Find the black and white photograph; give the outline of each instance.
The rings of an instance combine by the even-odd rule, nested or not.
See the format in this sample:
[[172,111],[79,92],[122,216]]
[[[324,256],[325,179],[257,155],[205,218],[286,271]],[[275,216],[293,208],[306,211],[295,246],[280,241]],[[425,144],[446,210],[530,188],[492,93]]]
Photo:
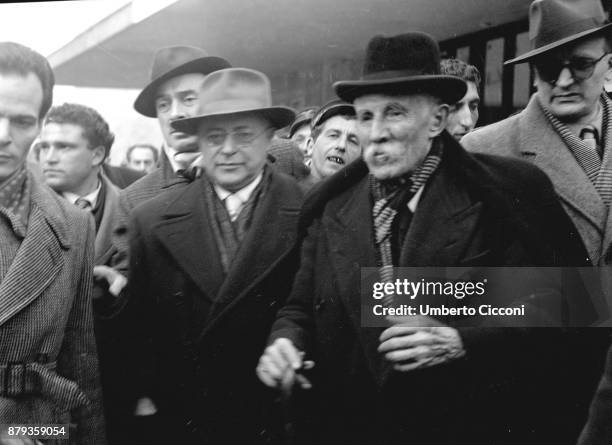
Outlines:
[[612,0],[72,0],[40,2],[0,2],[0,445],[612,445]]

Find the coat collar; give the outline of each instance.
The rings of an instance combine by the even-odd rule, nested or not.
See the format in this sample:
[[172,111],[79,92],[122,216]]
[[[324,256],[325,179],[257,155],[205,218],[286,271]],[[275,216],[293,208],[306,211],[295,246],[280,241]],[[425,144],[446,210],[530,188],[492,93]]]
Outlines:
[[603,233],[607,217],[607,209],[596,189],[576,160],[552,126],[541,110],[536,92],[531,98],[529,103],[522,114],[518,122],[518,134],[522,157],[536,165],[548,175],[554,185],[559,196],[569,205],[579,212]]
[[215,320],[237,302],[277,264],[295,245],[297,237],[297,222],[302,198],[296,184],[272,171],[270,175],[268,189],[258,204],[253,216],[253,220],[243,243],[225,280],[213,233],[211,229],[212,218],[207,209],[202,188],[206,185],[203,179],[198,179],[187,186],[168,203],[162,214],[162,222],[154,228],[158,238],[181,268],[197,286],[201,293],[213,303],[206,329],[210,328]]
[[102,186],[105,188],[103,212],[99,227],[96,234],[95,243],[95,265],[106,264],[112,255],[113,247],[111,237],[115,222],[116,222],[119,202],[119,190],[102,172],[101,176]]
[[63,206],[69,204],[60,202],[61,198],[45,186],[39,183],[32,174],[28,172],[28,179],[31,183],[31,207],[27,233],[8,271],[0,284],[0,325],[7,321],[41,295],[44,290],[55,278],[63,267],[63,251],[70,248],[70,234],[69,219]]

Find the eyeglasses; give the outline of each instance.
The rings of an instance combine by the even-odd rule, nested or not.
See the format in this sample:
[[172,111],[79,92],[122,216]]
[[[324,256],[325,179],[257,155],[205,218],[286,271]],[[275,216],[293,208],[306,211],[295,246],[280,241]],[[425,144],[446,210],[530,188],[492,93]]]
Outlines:
[[228,133],[228,132],[221,130],[213,130],[203,135],[203,139],[208,147],[213,148],[223,146],[228,136],[231,138],[235,146],[240,147],[246,146],[250,144],[272,127],[268,127],[259,132],[248,128]]
[[543,80],[554,85],[557,81],[562,70],[565,68],[569,69],[573,79],[578,82],[588,79],[592,76],[596,65],[609,53],[605,52],[600,58],[596,59],[581,57],[573,57],[569,59],[563,60],[556,58],[543,58],[535,61],[534,64],[537,70],[539,77]]

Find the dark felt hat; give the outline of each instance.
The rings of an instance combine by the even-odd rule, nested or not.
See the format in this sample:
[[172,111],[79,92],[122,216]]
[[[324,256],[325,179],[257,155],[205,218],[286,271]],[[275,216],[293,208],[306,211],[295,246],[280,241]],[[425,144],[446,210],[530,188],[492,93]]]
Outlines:
[[234,115],[248,113],[256,113],[267,119],[273,127],[278,129],[286,126],[293,122],[296,115],[293,109],[281,106],[272,106],[272,97],[270,81],[266,75],[258,71],[245,68],[229,68],[214,72],[207,76],[201,87],[199,114],[194,117],[179,119],[172,122],[171,126],[176,130],[193,134],[197,132],[201,122],[212,117]]
[[467,86],[463,80],[457,77],[440,74],[440,51],[437,42],[430,36],[424,33],[412,32],[391,37],[377,36],[371,39],[366,51],[365,62],[361,80],[341,81],[334,83],[334,88],[338,96],[344,101],[351,102],[357,97],[367,94],[430,94],[448,103],[456,103],[466,94]]
[[155,98],[158,87],[164,82],[169,79],[183,74],[196,73],[207,75],[212,72],[222,69],[231,67],[230,63],[226,60],[220,57],[210,56],[204,51],[198,48],[190,46],[172,46],[159,49],[155,55],[151,70],[150,81],[141,92],[136,99],[134,103],[135,110],[148,117],[156,117]]
[[600,0],[534,0],[530,6],[529,13],[529,36],[531,43],[531,50],[520,56],[504,62],[508,65],[526,62],[549,51],[587,37],[592,37],[599,33],[610,32],[610,24],[604,11]]

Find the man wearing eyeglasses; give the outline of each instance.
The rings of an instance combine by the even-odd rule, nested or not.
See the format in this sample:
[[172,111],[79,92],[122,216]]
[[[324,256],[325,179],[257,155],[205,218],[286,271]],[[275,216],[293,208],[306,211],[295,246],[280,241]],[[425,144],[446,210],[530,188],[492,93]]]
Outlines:
[[[461,142],[468,150],[519,158],[535,164],[549,176],[560,201],[579,233],[594,266],[609,266],[612,262],[612,218],[609,211],[612,200],[612,103],[603,90],[606,75],[610,74],[611,28],[599,0],[535,0],[531,5],[529,13],[532,48],[529,52],[507,62],[511,64],[529,62],[533,69],[537,91],[523,111],[502,121],[474,131],[462,138]],[[589,401],[596,387],[598,374],[602,369],[609,338],[609,329],[576,330],[573,343],[566,348],[569,366],[553,377],[559,379],[559,401],[573,400],[573,419],[585,419]],[[600,277],[607,303],[603,301],[600,311],[602,323],[608,318],[612,289],[609,270],[602,269]],[[597,288],[598,284],[590,281],[590,285]]]
[[461,142],[469,150],[516,157],[532,162],[548,174],[564,207],[579,231],[593,264],[612,264],[612,218],[608,218],[608,211],[612,196],[612,103],[606,96],[603,88],[606,75],[610,73],[610,26],[599,0],[535,0],[530,7],[530,32],[533,49],[525,54],[507,62],[511,64],[529,62],[533,68],[537,91],[521,113],[466,135]]
[[169,436],[157,443],[257,444],[273,442],[274,433],[266,420],[272,409],[272,400],[253,372],[275,316],[289,291],[298,261],[296,247],[298,217],[303,195],[294,179],[279,172],[267,163],[267,151],[275,131],[293,122],[296,114],[289,108],[271,106],[271,90],[268,78],[260,72],[243,68],[229,68],[209,74],[201,85],[198,116],[172,121],[172,127],[183,134],[196,136],[203,159],[204,175],[181,188],[172,189],[135,209],[131,220],[130,267],[131,298],[127,309],[137,316],[135,337],[136,365],[141,370],[137,391],[152,398]]

